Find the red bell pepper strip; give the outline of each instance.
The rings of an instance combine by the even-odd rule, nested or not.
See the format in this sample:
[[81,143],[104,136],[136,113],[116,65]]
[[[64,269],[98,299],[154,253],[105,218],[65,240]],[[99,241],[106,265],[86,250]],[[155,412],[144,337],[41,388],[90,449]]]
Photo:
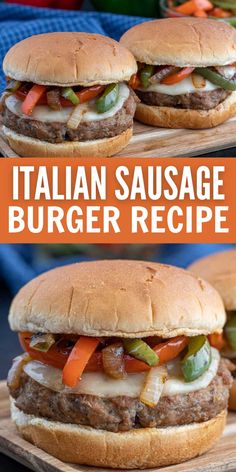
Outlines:
[[186,67],[182,69],[181,69],[177,72],[173,74],[171,74],[165,77],[161,80],[161,84],[170,85],[172,85],[180,82],[191,75],[194,70],[194,67]]
[[225,339],[224,338],[223,334],[213,333],[208,336],[208,340],[209,340],[211,346],[217,348],[215,349],[221,350],[226,347],[227,343]]
[[177,357],[189,343],[189,339],[187,337],[183,336],[179,336],[179,337],[172,338],[169,340],[163,343],[158,344],[157,346],[153,348],[153,349],[159,357],[160,363],[161,364],[167,363],[169,361]]

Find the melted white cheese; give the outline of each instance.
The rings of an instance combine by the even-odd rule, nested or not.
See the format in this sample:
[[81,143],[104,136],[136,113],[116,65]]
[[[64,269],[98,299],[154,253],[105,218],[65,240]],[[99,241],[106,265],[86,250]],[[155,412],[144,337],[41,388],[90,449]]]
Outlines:
[[[113,117],[123,106],[125,102],[128,99],[130,92],[128,87],[125,83],[120,84],[119,97],[117,102],[115,106],[107,112],[100,114],[96,112],[95,101],[93,100],[88,103],[88,111],[83,114],[82,122],[99,121]],[[27,117],[27,119],[31,119],[43,122],[53,122],[66,123],[68,120],[74,108],[71,107],[67,108],[63,108],[59,111],[55,111],[46,106],[36,106],[31,116]],[[26,115],[23,114],[21,110],[22,101],[15,96],[11,94],[6,100],[6,105],[9,110],[13,113],[20,117],[26,118]],[[80,106],[84,108],[84,103]]]
[[144,89],[139,89],[145,92],[155,92],[170,95],[180,95],[190,93],[203,92],[207,92],[220,88],[207,80],[205,86],[201,88],[195,88],[192,81],[191,77],[188,77],[180,82],[172,85],[167,85],[158,83],[150,85],[149,87]]
[[[76,388],[72,389],[65,387],[62,383],[62,371],[49,366],[44,365],[37,361],[33,361],[24,366],[24,371],[37,382],[53,390],[60,392],[76,394],[90,394],[108,398],[121,395],[137,398],[139,397],[146,377],[146,373],[132,374],[128,375],[126,379],[122,380],[118,380],[112,379],[102,373],[87,373],[83,374],[81,379]],[[169,377],[165,384],[162,396],[170,396],[180,394],[185,394],[205,388],[211,383],[217,372],[220,359],[219,353],[216,349],[212,348],[212,361],[210,367],[200,378],[192,382],[186,383],[182,377],[173,377],[173,363],[167,366],[169,373]],[[179,372],[179,365],[175,371]]]

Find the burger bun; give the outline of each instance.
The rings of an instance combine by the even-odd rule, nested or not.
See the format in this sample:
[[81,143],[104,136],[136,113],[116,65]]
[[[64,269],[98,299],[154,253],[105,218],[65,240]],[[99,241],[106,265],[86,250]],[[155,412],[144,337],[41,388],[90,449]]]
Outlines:
[[191,424],[191,425],[162,428],[148,428],[132,430],[128,432],[115,433],[84,426],[54,422],[22,413],[12,402],[12,418],[21,434],[25,439],[41,449],[62,461],[77,464],[118,469],[140,469],[165,466],[183,462],[202,454],[210,449],[220,437],[224,429],[226,420],[226,410],[207,422]]

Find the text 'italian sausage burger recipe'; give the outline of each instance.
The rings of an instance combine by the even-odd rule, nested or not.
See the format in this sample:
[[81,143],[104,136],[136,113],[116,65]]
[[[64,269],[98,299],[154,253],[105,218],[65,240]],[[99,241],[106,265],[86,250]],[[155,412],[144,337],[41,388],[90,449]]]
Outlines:
[[227,321],[222,334],[214,337],[212,341],[221,351],[223,357],[229,359],[232,364],[232,372],[234,379],[230,393],[229,408],[236,411],[236,250],[232,249],[210,255],[199,260],[192,264],[189,268],[193,273],[199,275],[209,281],[216,289],[222,297],[225,307],[227,315]]
[[157,20],[143,23],[134,27],[124,34],[120,42],[133,53],[139,65],[139,72],[132,77],[130,84],[142,101],[137,107],[136,117],[139,121],[151,125],[170,128],[210,128],[224,122],[236,113],[236,32],[234,28],[226,23],[208,19],[192,18],[178,18]]
[[219,351],[210,345],[209,336],[214,333],[221,333],[225,320],[225,313],[222,301],[217,291],[204,281],[181,269],[156,263],[114,260],[81,263],[53,270],[38,277],[22,288],[12,303],[9,320],[12,329],[18,332],[25,354],[15,360],[8,376],[8,384],[12,401],[12,417],[23,437],[54,456],[67,462],[114,468],[148,468],[182,462],[205,452],[218,440],[224,428],[229,394],[232,378],[226,362],[220,358]]
[[136,105],[136,96],[126,83],[137,70],[136,61],[128,50],[112,39],[97,34],[79,33],[50,33],[30,37],[11,48],[4,59],[3,68],[8,82],[2,101],[3,134],[13,150],[23,157],[107,157],[115,154],[127,145],[132,135],[133,121]]

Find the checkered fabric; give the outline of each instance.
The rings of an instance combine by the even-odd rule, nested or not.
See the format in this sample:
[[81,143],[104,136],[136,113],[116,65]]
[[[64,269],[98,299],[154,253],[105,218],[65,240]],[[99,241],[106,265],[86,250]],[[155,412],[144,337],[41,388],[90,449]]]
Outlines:
[[[116,15],[107,13],[55,10],[43,8],[26,7],[17,5],[8,5],[1,2],[0,7],[0,62],[2,63],[4,57],[7,51],[16,43],[32,35],[49,32],[60,31],[77,31],[98,33],[106,35],[118,40],[125,31],[137,24],[144,21],[144,18],[133,17],[122,15]],[[0,78],[0,92],[2,92],[5,86],[4,74],[1,67]]]

